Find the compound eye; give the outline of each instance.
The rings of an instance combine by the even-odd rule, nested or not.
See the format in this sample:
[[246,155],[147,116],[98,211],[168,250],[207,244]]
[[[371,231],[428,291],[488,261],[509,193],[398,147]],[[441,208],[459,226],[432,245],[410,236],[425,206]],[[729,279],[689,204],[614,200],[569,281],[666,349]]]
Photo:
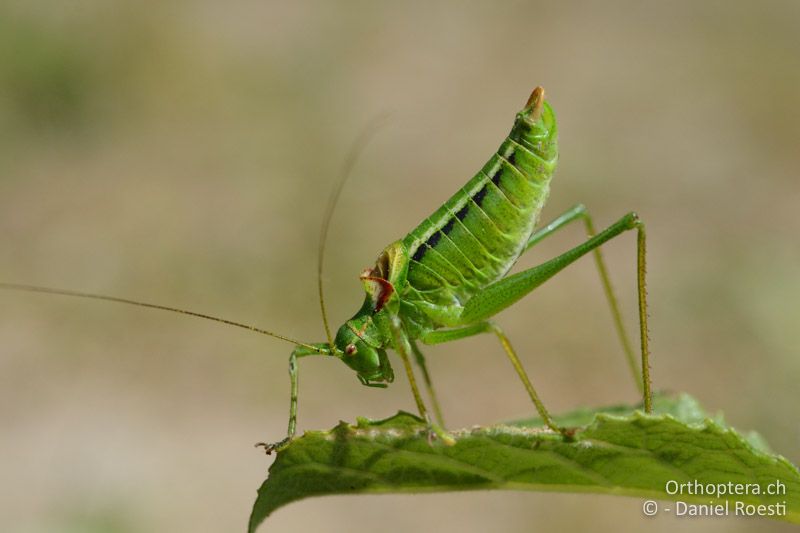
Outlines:
[[355,345],[356,344],[348,344],[345,349],[346,354],[351,356],[356,354],[357,353],[357,349]]

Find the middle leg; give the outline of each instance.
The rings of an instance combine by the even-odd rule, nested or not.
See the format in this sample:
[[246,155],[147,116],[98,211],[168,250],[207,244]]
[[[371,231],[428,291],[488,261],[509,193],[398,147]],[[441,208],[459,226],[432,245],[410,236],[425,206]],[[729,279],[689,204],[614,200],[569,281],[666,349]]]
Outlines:
[[549,428],[566,436],[570,436],[569,430],[559,427],[552,418],[541,400],[509,340],[501,328],[492,322],[488,321],[455,329],[434,331],[424,336],[421,340],[427,344],[437,344],[456,340],[482,333],[494,333],[499,340],[507,356],[522,382],[543,421]]
[[399,354],[403,362],[409,382],[420,416],[428,424],[429,438],[434,434],[446,444],[451,445],[455,444],[455,440],[437,423],[432,422],[419,390],[410,360],[410,353],[412,352],[411,343],[408,336],[402,327],[402,323],[398,317],[395,315],[390,317],[389,324],[393,338],[395,351]]
[[428,371],[425,357],[414,340],[410,340],[410,345],[416,361],[421,370],[428,394],[431,400],[435,417],[438,424],[445,427],[442,411]]

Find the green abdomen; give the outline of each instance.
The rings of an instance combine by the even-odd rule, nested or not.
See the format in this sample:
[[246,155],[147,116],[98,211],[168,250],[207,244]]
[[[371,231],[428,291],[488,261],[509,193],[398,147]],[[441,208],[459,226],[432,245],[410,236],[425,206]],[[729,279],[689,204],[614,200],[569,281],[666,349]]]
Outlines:
[[554,118],[548,107],[553,122],[546,138],[530,138],[525,124],[519,116],[510,135],[479,173],[441,207],[404,238],[403,242],[411,257],[406,286],[401,293],[401,299],[415,307],[430,319],[434,327],[445,326],[478,290],[505,275],[519,257],[535,225],[549,192],[549,184],[557,159]]

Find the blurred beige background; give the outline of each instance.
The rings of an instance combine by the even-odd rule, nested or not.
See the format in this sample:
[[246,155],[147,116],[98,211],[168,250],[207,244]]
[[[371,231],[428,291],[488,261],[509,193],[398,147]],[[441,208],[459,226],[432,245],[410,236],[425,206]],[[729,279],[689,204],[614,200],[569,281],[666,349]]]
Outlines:
[[[741,429],[755,429],[794,463],[800,461],[798,395],[800,376],[800,216],[800,150],[800,4],[793,2],[442,2],[396,3],[303,1],[291,2],[34,2],[4,1],[0,13],[0,279],[112,294],[173,305],[249,322],[310,341],[323,340],[315,292],[316,242],[321,212],[349,146],[372,117],[388,111],[392,119],[370,144],[343,195],[331,232],[327,275],[331,316],[338,325],[363,299],[357,275],[387,243],[403,235],[473,175],[502,140],[533,85],[544,85],[560,119],[562,155],[545,218],[585,201],[602,227],[634,208],[648,224],[653,369],[656,388],[689,391]],[[271,460],[251,447],[258,440],[277,440],[286,430],[289,344],[178,315],[58,297],[2,292],[0,296],[0,510],[4,532],[243,531],[255,493]],[[587,495],[483,492],[440,495],[337,497],[304,501],[278,511],[264,531],[531,531],[535,530],[786,531],[785,524],[756,520],[642,518],[639,499]],[[636,400],[591,261],[584,260],[499,316],[551,410]],[[532,414],[532,406],[496,342],[488,336],[426,350],[452,428]],[[358,416],[384,417],[414,404],[402,375],[389,390],[365,389],[339,361],[302,360],[299,429],[326,428]],[[604,248],[629,324],[635,326],[634,237],[628,234]],[[540,245],[520,263],[529,267],[581,241],[577,226]]]

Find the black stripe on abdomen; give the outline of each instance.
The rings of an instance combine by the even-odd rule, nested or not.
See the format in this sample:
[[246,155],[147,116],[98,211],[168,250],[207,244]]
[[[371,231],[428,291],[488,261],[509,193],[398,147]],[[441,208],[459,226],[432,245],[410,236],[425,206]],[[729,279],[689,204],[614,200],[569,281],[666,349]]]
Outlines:
[[483,186],[472,198],[475,203],[478,207],[480,207],[487,193],[487,184],[484,184]]

